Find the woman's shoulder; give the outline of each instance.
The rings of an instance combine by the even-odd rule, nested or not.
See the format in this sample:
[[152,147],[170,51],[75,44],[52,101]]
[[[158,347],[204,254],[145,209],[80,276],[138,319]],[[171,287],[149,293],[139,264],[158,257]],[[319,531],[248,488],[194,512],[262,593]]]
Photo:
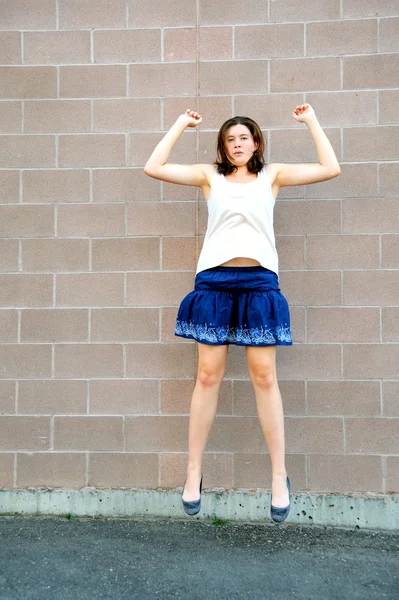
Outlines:
[[265,174],[269,183],[274,200],[276,201],[279,193],[280,187],[276,179],[278,171],[279,165],[278,163],[272,163],[264,166],[263,171]]
[[217,172],[216,166],[213,164],[203,164],[197,165],[201,168],[205,181],[201,187],[204,198],[207,202],[210,196],[212,182]]
[[197,166],[202,170],[206,178],[208,186],[209,185],[210,185],[213,178],[217,170],[215,165],[213,164],[198,164]]
[[265,165],[263,169],[264,173],[266,174],[271,185],[273,185],[275,181],[278,170],[278,164],[276,163],[271,163],[266,165]]

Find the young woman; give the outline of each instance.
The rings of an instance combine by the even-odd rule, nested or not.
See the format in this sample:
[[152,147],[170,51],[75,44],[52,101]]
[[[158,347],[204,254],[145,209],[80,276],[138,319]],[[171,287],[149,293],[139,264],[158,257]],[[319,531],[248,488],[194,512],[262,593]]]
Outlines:
[[149,176],[169,182],[200,187],[208,206],[208,224],[196,271],[195,288],[181,301],[176,322],[175,335],[196,340],[198,345],[198,361],[197,376],[190,407],[188,468],[182,496],[183,506],[187,514],[197,514],[200,509],[202,485],[202,460],[207,440],[216,413],[219,389],[224,375],[229,344],[245,346],[249,374],[255,393],[257,412],[270,455],[272,470],[271,518],[278,523],[286,519],[290,509],[290,480],[285,469],[285,443],[283,406],[276,373],[276,346],[292,344],[289,309],[278,283],[278,258],[273,227],[273,209],[280,188],[284,186],[305,185],[330,179],[340,175],[340,167],[332,147],[309,104],[296,106],[292,114],[295,120],[306,124],[314,141],[318,155],[319,163],[294,164],[274,163],[265,165],[263,156],[265,147],[262,133],[257,123],[247,117],[235,117],[226,121],[219,131],[217,145],[217,160],[212,164],[181,165],[167,162],[172,148],[186,127],[197,127],[203,119],[198,113],[188,109],[182,114],[156,147],[146,164],[144,171]]

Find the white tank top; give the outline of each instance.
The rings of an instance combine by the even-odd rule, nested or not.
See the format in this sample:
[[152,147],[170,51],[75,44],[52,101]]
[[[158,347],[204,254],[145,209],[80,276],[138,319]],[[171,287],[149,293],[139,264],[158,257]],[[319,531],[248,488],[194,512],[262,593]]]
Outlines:
[[216,172],[212,178],[210,195],[207,203],[208,211],[208,223],[203,245],[197,264],[196,274],[204,270],[221,264],[235,257],[247,257],[257,260],[264,267],[278,274],[278,256],[275,244],[275,238],[273,226],[273,215],[275,200],[273,196],[270,182],[265,167],[258,174],[257,179],[245,184],[228,180],[222,175]]

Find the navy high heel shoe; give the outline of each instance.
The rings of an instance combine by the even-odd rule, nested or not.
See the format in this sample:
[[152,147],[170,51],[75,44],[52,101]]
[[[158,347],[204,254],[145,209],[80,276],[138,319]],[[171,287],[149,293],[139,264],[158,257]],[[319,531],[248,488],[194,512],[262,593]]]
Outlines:
[[271,516],[272,520],[276,522],[280,522],[284,521],[287,517],[289,513],[290,509],[290,480],[288,476],[287,477],[287,484],[289,496],[289,503],[287,507],[274,507],[271,503]]
[[[183,500],[183,496],[182,499],[182,502],[185,512],[190,515],[194,515],[198,513],[200,510],[201,501],[202,483],[203,475],[201,475],[200,486],[200,497],[198,500],[194,501],[187,501]],[[184,493],[184,489],[185,483],[183,487],[183,491],[182,497],[183,495]],[[186,479],[185,482],[186,484]]]

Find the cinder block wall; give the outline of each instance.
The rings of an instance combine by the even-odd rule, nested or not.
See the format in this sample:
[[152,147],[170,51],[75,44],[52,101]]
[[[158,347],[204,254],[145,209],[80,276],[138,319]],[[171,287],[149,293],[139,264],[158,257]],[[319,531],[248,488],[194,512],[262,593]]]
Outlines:
[[[278,350],[278,369],[286,416],[287,467],[297,491],[399,492],[399,126],[399,6],[396,0],[239,1],[181,0],[139,2],[120,0],[5,0],[0,4],[0,307],[0,485],[4,487],[175,487],[183,484],[187,460],[188,413],[196,365],[195,344],[172,335],[178,303],[193,285],[196,260],[206,226],[206,204],[194,188],[163,184],[144,175],[142,168],[155,145],[185,107],[199,108],[203,115],[201,130],[184,133],[170,159],[174,161],[213,162],[217,129],[233,114],[247,114],[258,121],[266,134],[268,162],[312,162],[318,159],[307,128],[291,119],[292,110],[298,103],[311,102],[343,166],[340,178],[312,186],[283,188],[274,209],[282,289],[291,306],[295,346]],[[204,459],[205,487],[269,488],[270,462],[257,416],[243,348],[231,347],[217,415]]]

